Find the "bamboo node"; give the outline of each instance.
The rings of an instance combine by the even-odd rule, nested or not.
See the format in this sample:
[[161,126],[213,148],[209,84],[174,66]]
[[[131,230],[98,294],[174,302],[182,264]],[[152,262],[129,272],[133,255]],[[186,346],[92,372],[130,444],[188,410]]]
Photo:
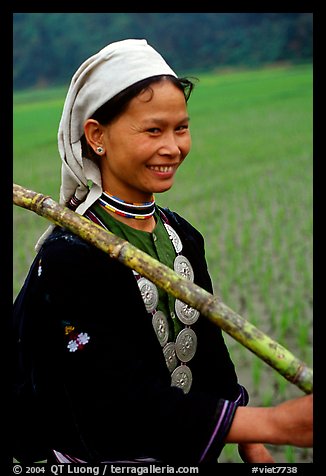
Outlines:
[[36,212],[43,209],[43,203],[47,200],[49,199],[52,200],[50,196],[48,196],[40,194],[36,194],[32,200],[31,201],[31,209]]

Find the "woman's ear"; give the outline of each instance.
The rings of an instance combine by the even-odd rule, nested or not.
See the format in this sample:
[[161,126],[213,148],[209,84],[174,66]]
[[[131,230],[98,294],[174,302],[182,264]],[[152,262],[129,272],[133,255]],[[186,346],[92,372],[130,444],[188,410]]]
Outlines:
[[93,150],[96,154],[101,155],[105,152],[103,142],[103,129],[100,123],[93,119],[87,119],[84,124],[84,132],[86,140],[89,145]]

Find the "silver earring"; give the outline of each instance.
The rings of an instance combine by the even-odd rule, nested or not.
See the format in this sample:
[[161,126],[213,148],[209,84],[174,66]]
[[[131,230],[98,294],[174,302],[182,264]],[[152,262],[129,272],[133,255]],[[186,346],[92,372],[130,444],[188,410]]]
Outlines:
[[103,153],[104,149],[103,148],[99,146],[98,148],[97,146],[97,151],[99,154]]

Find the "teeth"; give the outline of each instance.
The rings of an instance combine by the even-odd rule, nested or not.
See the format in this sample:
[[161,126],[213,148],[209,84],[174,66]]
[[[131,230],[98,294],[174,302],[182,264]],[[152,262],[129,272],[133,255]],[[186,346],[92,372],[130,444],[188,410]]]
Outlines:
[[172,167],[168,166],[152,166],[151,169],[157,171],[165,173],[172,171]]

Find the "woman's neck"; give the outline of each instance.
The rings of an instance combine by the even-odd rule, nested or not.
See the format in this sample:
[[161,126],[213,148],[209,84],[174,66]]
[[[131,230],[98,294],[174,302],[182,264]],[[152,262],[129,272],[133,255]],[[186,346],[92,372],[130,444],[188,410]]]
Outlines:
[[106,210],[110,215],[118,221],[119,221],[135,229],[148,232],[152,233],[155,228],[156,224],[156,222],[154,216],[150,217],[150,218],[145,220],[141,220],[130,218],[126,218],[108,210]]
[[100,204],[105,210],[108,213],[117,220],[133,228],[149,232],[152,232],[155,227],[155,221],[154,217],[155,207],[155,200],[153,195],[149,196],[146,201],[136,202],[127,201],[118,196],[113,194],[106,190],[104,190],[99,200]]

